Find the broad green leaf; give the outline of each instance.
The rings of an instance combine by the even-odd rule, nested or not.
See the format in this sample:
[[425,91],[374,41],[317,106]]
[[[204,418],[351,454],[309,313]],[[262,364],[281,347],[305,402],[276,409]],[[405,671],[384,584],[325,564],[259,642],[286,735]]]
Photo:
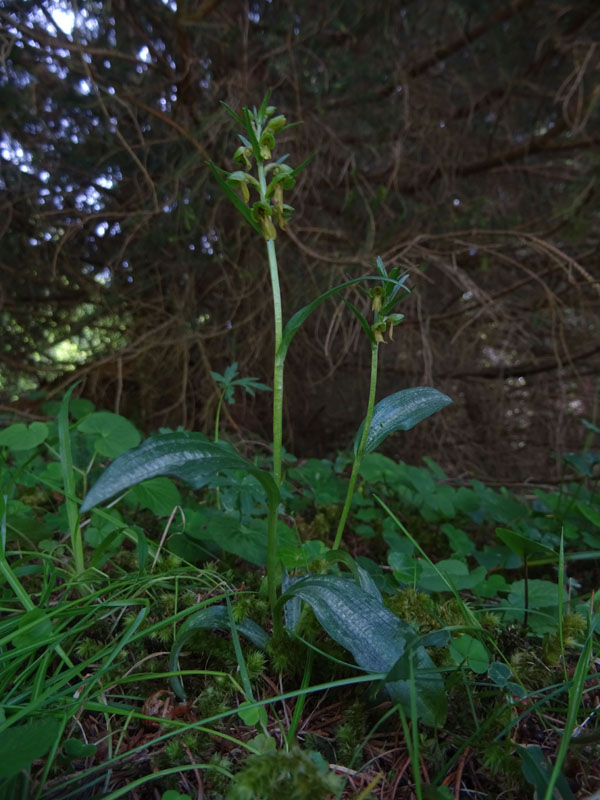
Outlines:
[[139,433],[132,423],[123,416],[107,411],[100,411],[88,415],[78,426],[78,431],[98,437],[94,443],[95,450],[102,456],[113,458],[136,446],[140,443],[141,437]]
[[10,531],[32,542],[37,542],[51,537],[53,534],[49,513],[40,519],[32,508],[17,500],[8,500],[5,509],[6,517],[4,517],[6,526]]
[[13,451],[21,451],[33,449],[45,441],[49,432],[48,426],[42,422],[36,421],[27,426],[22,423],[16,423],[9,426],[0,431],[0,446],[6,447]]
[[481,583],[473,587],[473,592],[480,597],[489,598],[497,598],[502,593],[507,594],[510,590],[510,585],[506,580],[504,576],[499,574],[493,574],[484,578]]
[[[170,672],[177,672],[179,655],[192,636],[200,630],[218,630],[225,631],[230,630],[230,621],[227,607],[220,605],[211,605],[205,607],[188,617],[179,630],[170,654],[169,665]],[[260,650],[265,650],[270,639],[263,629],[251,620],[246,619],[236,625],[237,632],[247,638]],[[171,682],[172,689],[178,697],[185,699],[185,691],[179,675],[173,675]]]
[[157,516],[167,516],[172,513],[173,509],[177,506],[181,504],[181,497],[177,487],[168,477],[156,477],[135,486],[127,497],[127,504],[134,505],[138,505],[153,512]]
[[480,640],[465,633],[454,639],[453,640],[450,648],[450,652],[455,661],[459,664],[465,662],[467,667],[477,674],[483,674],[487,672],[489,667],[489,655],[485,647]]
[[497,686],[504,687],[507,683],[512,673],[510,667],[502,662],[493,661],[490,665],[488,671],[488,676]]
[[62,726],[58,719],[46,715],[42,718],[32,721],[22,725],[16,724],[9,727],[0,733],[0,778],[8,778],[18,774],[21,770],[26,768],[34,761],[44,756],[55,743],[60,734]]
[[475,549],[475,545],[464,530],[460,529],[449,523],[445,523],[441,525],[441,529],[447,537],[451,548],[454,553],[458,555],[471,555]]
[[327,552],[327,548],[321,540],[315,539],[313,540],[308,540],[299,546],[296,542],[291,546],[282,545],[278,549],[278,556],[285,568],[289,570],[300,568],[308,568],[311,562],[323,557]]
[[[559,586],[551,581],[536,579],[530,579],[527,581],[528,609],[550,608],[557,609],[559,602]],[[520,609],[524,608],[526,589],[526,584],[525,580],[520,580],[515,582],[511,586],[511,590],[508,599],[508,603],[513,606]],[[567,596],[566,589],[563,586],[563,598],[566,602]]]
[[520,533],[506,528],[496,528],[496,535],[502,541],[516,554],[523,558],[536,554],[548,556],[552,556],[558,560],[558,554],[553,550],[547,546]]
[[98,745],[86,743],[79,739],[73,738],[65,740],[62,746],[63,752],[70,758],[75,759],[86,758],[95,755]]
[[433,565],[424,559],[421,574],[417,581],[418,586],[428,592],[437,592],[452,591],[451,587],[459,591],[471,589],[482,582],[486,577],[486,569],[481,566],[477,567],[470,571],[465,563],[457,559],[444,559]]
[[222,443],[209,442],[201,433],[177,432],[150,437],[138,447],[120,456],[106,469],[84,499],[80,512],[84,512],[145,480],[159,476],[173,476],[196,488],[203,486],[215,474],[224,470],[243,470],[257,478],[265,489],[270,503],[276,506],[279,498],[278,489],[270,476],[237,454],[233,448]]
[[259,721],[265,728],[268,723],[268,719],[266,709],[262,706],[247,707],[251,705],[251,701],[247,701],[238,706],[238,714],[246,726],[256,726]]
[[95,411],[95,406],[93,402],[85,398],[76,398],[71,400],[69,409],[71,415],[75,420],[79,420]]
[[[216,510],[207,514],[204,529],[200,529],[190,526],[185,535],[194,541],[212,543],[216,544],[224,551],[235,555],[250,563],[260,566],[265,566],[267,562],[267,523],[266,519],[246,517],[241,520],[238,516],[231,516]],[[282,521],[278,520],[277,524],[278,540],[284,547],[291,548],[298,545],[293,531]]]
[[[385,398],[375,405],[365,448],[365,453],[371,453],[393,432],[400,430],[407,431],[423,420],[450,404],[452,400],[446,395],[431,387],[416,387],[400,391]],[[354,452],[357,453],[364,425],[364,421],[355,437]]]
[[587,503],[583,501],[579,501],[575,504],[577,508],[584,517],[594,525],[600,528],[600,511],[594,508]]
[[[412,627],[398,618],[380,602],[351,581],[332,575],[314,575],[300,580],[292,585],[283,596],[282,602],[294,596],[299,597],[310,605],[321,625],[332,638],[350,652],[359,666],[371,672],[388,673],[404,653],[407,640],[414,639],[415,633]],[[386,687],[393,701],[400,704],[408,715],[411,710],[411,693],[417,692],[417,711],[419,720],[430,726],[441,725],[446,717],[446,699],[443,681],[433,662],[423,647],[414,650],[414,684],[409,680],[387,682]]]

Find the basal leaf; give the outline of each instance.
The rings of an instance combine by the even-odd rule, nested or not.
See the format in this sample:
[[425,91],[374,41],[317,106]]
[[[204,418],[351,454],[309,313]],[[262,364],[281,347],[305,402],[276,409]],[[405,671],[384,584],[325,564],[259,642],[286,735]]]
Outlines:
[[203,434],[188,432],[176,432],[151,437],[135,448],[117,458],[103,473],[84,499],[80,514],[145,480],[159,476],[170,476],[178,478],[194,488],[202,487],[214,474],[226,470],[243,470],[257,478],[265,489],[270,503],[277,506],[279,495],[278,489],[270,476],[237,454],[233,448],[223,443],[209,442]]
[[[283,597],[284,601],[294,596],[299,597],[310,605],[321,625],[334,640],[351,652],[357,664],[368,671],[387,673],[403,655],[407,640],[414,639],[415,633],[412,627],[398,618],[379,601],[351,581],[332,575],[315,575],[302,579],[291,586]],[[418,718],[424,723],[431,726],[443,724],[446,714],[446,699],[443,681],[433,662],[423,647],[417,647],[414,652],[414,682],[403,680],[388,682],[386,687],[393,701],[399,703],[408,715],[411,711],[411,693],[416,690]]]
[[[431,387],[415,387],[400,391],[385,398],[375,405],[365,449],[365,453],[371,453],[393,432],[400,430],[407,431],[423,420],[450,404],[452,400],[446,395]],[[357,452],[364,425],[364,421],[356,436],[353,451]]]

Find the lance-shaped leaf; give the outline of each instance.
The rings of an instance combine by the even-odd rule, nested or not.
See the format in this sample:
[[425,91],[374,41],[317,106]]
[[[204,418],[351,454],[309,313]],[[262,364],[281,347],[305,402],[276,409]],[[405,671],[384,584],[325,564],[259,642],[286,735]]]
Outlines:
[[[367,671],[378,673],[388,673],[404,654],[407,642],[415,639],[415,630],[397,617],[376,598],[349,580],[333,575],[314,575],[300,580],[293,584],[282,597],[280,603],[294,596],[299,597],[311,606],[320,624],[335,641],[351,652],[357,664]],[[412,654],[413,664],[413,679],[394,680],[386,683],[386,688],[393,701],[400,704],[407,714],[411,714],[411,693],[415,692],[418,719],[429,726],[442,725],[446,715],[446,699],[443,680],[425,649],[421,646],[414,649]]]
[[[281,358],[284,358],[293,338],[302,325],[312,313],[324,300],[348,287],[355,285],[363,281],[381,281],[382,278],[375,276],[363,276],[347,281],[329,289],[314,300],[294,313],[285,326],[282,336],[282,340],[278,354]],[[369,327],[368,335],[372,337]]]
[[[171,672],[177,672],[179,655],[186,644],[199,630],[219,630],[224,631],[231,630],[231,620],[227,607],[220,605],[213,605],[205,607],[188,617],[179,630],[170,654],[169,665]],[[263,629],[251,620],[246,619],[236,624],[237,632],[247,638],[260,650],[265,650],[270,638]],[[185,691],[179,675],[174,674],[171,678],[171,685],[173,690],[178,697],[185,699]]]
[[228,184],[223,176],[228,177],[229,173],[222,170],[215,164],[211,161],[207,161],[218,184],[234,206],[242,215],[251,227],[260,234],[262,235],[262,230],[259,223],[253,217],[250,209]]
[[[375,405],[364,452],[368,453],[372,452],[393,432],[400,430],[407,431],[423,420],[450,404],[452,400],[446,395],[431,387],[416,387],[400,391],[385,398]],[[364,421],[355,437],[354,450],[356,454],[361,439]]]
[[214,475],[225,470],[243,470],[257,478],[265,490],[270,505],[276,508],[279,501],[278,489],[269,474],[259,469],[236,453],[229,444],[209,442],[203,434],[190,432],[177,432],[150,437],[138,447],[121,455],[105,470],[87,495],[80,509],[82,513],[147,479],[166,475],[178,478],[195,488],[200,488]]

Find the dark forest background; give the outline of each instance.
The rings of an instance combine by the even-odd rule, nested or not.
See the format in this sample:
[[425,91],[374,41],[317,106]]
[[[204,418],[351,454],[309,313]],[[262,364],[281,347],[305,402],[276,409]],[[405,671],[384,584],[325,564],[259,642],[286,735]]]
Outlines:
[[[220,100],[235,108],[260,103],[266,88],[273,88],[272,103],[291,121],[304,121],[282,136],[293,166],[315,154],[291,195],[294,223],[277,240],[286,316],[328,287],[371,270],[376,257],[410,271],[413,291],[401,309],[407,317],[383,350],[380,395],[426,383],[452,396],[454,405],[410,433],[392,438],[389,455],[416,462],[425,454],[439,460],[454,476],[473,475],[504,482],[557,480],[562,470],[560,457],[582,448],[587,432],[580,419],[595,420],[600,359],[599,207],[600,145],[600,7],[597,0],[407,0],[403,2],[267,0],[8,2],[0,2],[0,187],[2,191],[0,223],[1,412],[39,418],[43,399],[58,398],[74,380],[83,380],[78,391],[101,407],[123,413],[147,431],[180,425],[210,432],[219,392],[209,373],[237,360],[241,372],[269,383],[273,348],[270,292],[264,244],[220,194],[205,159],[231,169],[236,134]],[[298,456],[332,454],[350,443],[366,406],[370,346],[340,299],[323,304],[295,340],[288,357],[285,445]],[[223,421],[230,434],[270,439],[269,396],[239,397]],[[356,291],[349,299],[365,308],[365,298]]]

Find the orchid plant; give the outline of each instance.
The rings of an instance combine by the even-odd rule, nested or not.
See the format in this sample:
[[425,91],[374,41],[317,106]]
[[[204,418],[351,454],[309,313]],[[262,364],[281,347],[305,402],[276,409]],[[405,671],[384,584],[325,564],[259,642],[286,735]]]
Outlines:
[[[203,628],[230,629],[236,644],[238,632],[259,647],[299,634],[303,626],[302,601],[311,607],[321,625],[333,639],[351,652],[357,664],[383,682],[392,700],[406,713],[430,725],[440,725],[445,717],[444,681],[424,647],[446,643],[446,631],[420,639],[412,627],[388,610],[374,581],[340,548],[363,455],[374,451],[391,432],[409,429],[452,401],[431,386],[404,389],[376,403],[378,349],[403,318],[394,308],[407,292],[407,276],[396,266],[388,272],[380,257],[376,262],[376,274],[358,277],[331,288],[284,321],[276,248],[277,230],[285,230],[294,210],[285,200],[308,161],[293,169],[288,163],[288,155],[275,157],[279,135],[291,127],[269,102],[269,92],[258,109],[243,108],[240,114],[224,106],[240,129],[239,144],[232,156],[236,168],[228,172],[209,162],[216,181],[238,211],[264,241],[272,291],[274,328],[273,393],[273,467],[269,473],[242,457],[229,442],[211,441],[201,433],[185,432],[166,433],[150,437],[138,447],[118,457],[103,473],[85,498],[79,513],[84,513],[146,479],[162,475],[177,477],[197,489],[205,486],[219,472],[235,482],[240,472],[255,476],[265,492],[268,510],[266,525],[267,549],[266,575],[272,623],[271,635],[249,620],[235,623],[229,606],[205,602],[182,624],[171,654],[172,671],[177,672],[179,652],[194,632]],[[371,347],[370,383],[365,418],[355,437],[353,464],[346,497],[328,559],[331,566],[330,574],[288,576],[279,561],[277,525],[281,504],[284,380],[285,359],[295,334],[313,311],[325,300],[357,284],[371,297],[372,322],[346,298],[345,303],[359,321]],[[178,696],[185,697],[185,689],[177,673],[171,681]],[[340,573],[339,563],[348,567],[348,573]]]

